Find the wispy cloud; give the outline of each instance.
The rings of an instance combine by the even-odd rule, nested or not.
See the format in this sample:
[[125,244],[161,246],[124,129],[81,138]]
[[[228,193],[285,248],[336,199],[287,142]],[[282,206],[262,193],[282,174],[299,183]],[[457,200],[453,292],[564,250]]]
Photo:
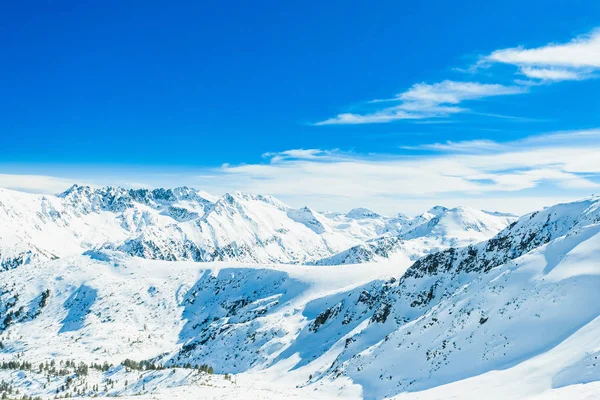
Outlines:
[[[522,79],[514,79],[514,84],[508,85],[493,83],[468,82],[448,80],[433,84],[421,83],[415,84],[406,91],[391,98],[370,100],[368,104],[382,106],[374,111],[362,113],[341,113],[336,116],[316,123],[315,125],[334,125],[387,123],[400,120],[425,120],[451,116],[455,114],[472,111],[462,103],[493,96],[510,95],[528,92],[533,86],[568,80],[581,80],[593,78],[600,67],[600,28],[586,35],[581,36],[563,44],[549,44],[535,48],[517,47],[497,50],[480,58],[478,62],[470,67],[457,70],[475,72],[485,68],[489,79],[496,74],[489,68],[495,64],[506,64],[515,66]],[[497,114],[486,114],[491,117]]]
[[448,141],[441,143],[425,144],[413,146],[403,146],[402,149],[413,150],[428,150],[438,152],[471,152],[506,151],[510,150],[515,151],[531,148],[542,147],[548,148],[565,146],[566,149],[573,145],[599,147],[598,142],[600,139],[600,129],[590,129],[588,130],[562,131],[530,136],[516,140],[505,142],[486,140]]
[[405,119],[423,119],[444,117],[469,110],[459,106],[463,102],[487,97],[523,93],[528,89],[522,86],[508,86],[497,84],[489,84],[474,82],[461,82],[446,80],[445,81],[433,84],[420,83],[414,85],[408,90],[389,99],[377,99],[370,102],[374,104],[381,103],[383,104],[393,102],[398,104],[381,109],[374,112],[364,114],[348,113],[340,114],[335,117],[316,123],[316,125],[350,124],[383,123]]
[[589,34],[575,38],[566,43],[560,44],[551,43],[541,47],[531,48],[517,47],[497,50],[481,59],[479,64],[487,64],[500,63],[513,65],[518,67],[520,72],[527,77],[546,81],[579,80],[593,77],[593,72],[600,69],[600,29],[596,29]]
[[284,160],[300,159],[309,160],[315,160],[326,155],[330,153],[319,149],[294,149],[280,152],[267,152],[262,155],[263,158],[267,158],[271,160],[271,162],[276,162]]
[[510,197],[527,193],[539,195],[541,188],[550,186],[555,194],[560,187],[562,194],[589,194],[600,189],[600,162],[597,156],[600,152],[600,129],[587,131],[563,132],[534,136],[512,142],[500,142],[485,140],[440,143],[418,146],[418,150],[429,150],[429,154],[421,152],[405,155],[365,155],[337,153],[333,156],[324,152],[312,159],[291,159],[272,154],[268,163],[225,167],[214,172],[232,188],[272,194],[297,204],[300,199],[317,206],[340,209],[340,205],[364,205],[390,209],[393,202],[399,211],[406,200],[447,198],[480,199],[483,208],[486,197]]
[[446,80],[442,82],[431,85],[422,83],[415,85],[406,92],[397,96],[398,99],[410,104],[412,103],[420,105],[426,104],[458,104],[466,100],[474,100],[486,97],[522,93],[524,88],[512,86],[506,86],[498,84],[485,84],[474,82],[458,82]]
[[589,76],[589,73],[585,73],[582,71],[571,70],[565,69],[549,68],[529,67],[521,67],[520,72],[529,78],[538,79],[545,81],[552,81],[575,80],[581,80]]
[[517,65],[530,65],[559,67],[582,68],[589,67],[596,68],[600,68],[600,29],[597,29],[588,34],[574,39],[567,43],[561,44],[549,44],[538,48],[526,49],[521,47],[497,50],[485,58],[490,61],[499,62]]
[[497,150],[502,149],[502,145],[494,141],[488,140],[472,140],[468,141],[447,141],[443,143],[436,143],[413,146],[401,146],[402,149],[409,150],[425,150],[441,152],[468,153],[478,153],[493,150]]

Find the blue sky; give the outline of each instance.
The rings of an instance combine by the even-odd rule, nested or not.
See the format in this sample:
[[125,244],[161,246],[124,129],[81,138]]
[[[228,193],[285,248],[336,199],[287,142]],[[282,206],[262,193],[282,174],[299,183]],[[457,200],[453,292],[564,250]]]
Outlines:
[[152,186],[189,185],[217,193],[240,190],[273,194],[292,204],[342,210],[361,205],[383,212],[414,212],[431,204],[461,204],[519,212],[597,192],[599,143],[600,43],[600,3],[591,1],[377,2],[339,1],[298,3],[286,2],[22,2],[5,2],[0,8],[0,43],[4,53],[0,69],[0,136],[0,186],[39,192],[55,192],[75,182],[99,185]]

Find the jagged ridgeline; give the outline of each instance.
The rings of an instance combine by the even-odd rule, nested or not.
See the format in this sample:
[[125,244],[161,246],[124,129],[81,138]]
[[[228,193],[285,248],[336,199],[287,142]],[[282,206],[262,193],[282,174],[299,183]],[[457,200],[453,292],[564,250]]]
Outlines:
[[90,251],[111,250],[138,257],[155,260],[208,262],[229,260],[260,263],[310,263],[332,265],[378,261],[396,255],[406,263],[432,251],[472,243],[489,238],[513,221],[515,217],[465,208],[449,209],[438,207],[411,219],[403,215],[385,217],[363,208],[354,209],[346,214],[317,212],[307,207],[294,210],[271,196],[234,193],[217,198],[201,191],[185,187],[173,189],[125,189],[117,187],[93,188],[77,185],[56,196],[35,195],[0,189],[0,267],[7,270],[37,260],[45,261]]

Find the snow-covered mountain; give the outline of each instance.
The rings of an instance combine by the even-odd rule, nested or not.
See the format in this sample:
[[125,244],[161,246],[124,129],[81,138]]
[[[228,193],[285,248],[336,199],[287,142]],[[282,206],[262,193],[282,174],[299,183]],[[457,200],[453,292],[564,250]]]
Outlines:
[[360,242],[361,238],[328,228],[317,233],[304,221],[298,222],[288,216],[299,215],[303,210],[293,210],[272,197],[239,193],[227,194],[217,199],[196,190],[187,188],[147,190],[129,190],[113,187],[94,189],[83,186],[74,186],[58,196],[35,195],[4,190],[0,190],[0,240],[3,268],[8,268],[36,259],[52,259],[81,253],[87,250],[102,248],[111,249],[150,259],[207,261],[232,259],[254,262],[275,262],[296,263],[320,258]]
[[[360,384],[374,399],[406,391],[418,391],[476,376],[497,369],[518,368],[533,380],[540,379],[540,370],[530,371],[521,365],[528,361],[550,375],[544,377],[547,388],[586,381],[590,373],[600,379],[600,366],[590,366],[590,353],[600,343],[572,344],[573,354],[566,358],[558,358],[555,365],[542,368],[536,356],[551,352],[566,339],[588,325],[599,334],[600,307],[590,303],[597,302],[600,279],[600,265],[596,260],[600,252],[600,199],[594,198],[574,203],[558,205],[523,217],[490,240],[458,249],[453,248],[423,257],[413,264],[401,277],[365,290],[353,290],[328,303],[328,309],[339,309],[334,319],[328,318],[330,329],[337,330],[345,325],[356,326],[364,322],[365,317],[356,313],[356,304],[366,303],[371,323],[351,333],[344,349],[324,374],[331,376],[347,375]],[[557,384],[564,376],[568,370],[568,382]],[[552,359],[553,355],[545,354],[546,359]],[[409,365],[400,360],[411,360]]]
[[438,206],[412,219],[405,218],[403,226],[397,229],[394,235],[384,235],[374,238],[329,257],[316,261],[317,265],[332,265],[351,264],[378,261],[391,258],[394,262],[403,263],[410,263],[427,254],[451,247],[458,247],[482,241],[491,237],[516,220],[515,216],[508,214],[491,213],[466,207],[459,207],[451,209]]
[[[118,364],[126,358],[179,367],[207,363],[219,374],[232,373],[243,383],[261,381],[268,385],[287,385],[289,393],[298,393],[302,398],[359,397],[371,399],[396,398],[535,398],[568,394],[569,398],[582,398],[583,392],[596,397],[600,391],[600,330],[600,198],[590,198],[525,215],[488,240],[429,253],[406,268],[392,261],[369,265],[323,266],[242,264],[238,262],[203,263],[140,259],[118,250],[102,248],[46,261],[35,261],[0,273],[0,359],[28,361],[35,363],[76,358],[77,362]],[[173,398],[170,386],[195,385],[187,394],[194,399],[202,389],[184,369],[173,372],[149,371],[148,375],[128,374],[123,367],[114,367],[94,378],[101,382],[118,377],[122,380],[115,387],[85,392],[90,395],[130,395],[165,390],[164,398]],[[387,239],[391,242],[402,232],[405,242],[439,234],[446,240],[466,240],[460,233],[449,239],[448,232],[468,226],[474,235],[490,226],[480,223],[483,217],[469,209],[442,210],[438,208],[421,216],[429,223],[412,226]],[[63,381],[35,372],[0,372],[0,379],[9,378],[35,395],[54,397]],[[329,218],[307,209],[292,213],[298,224],[334,229]],[[287,217],[289,209],[283,206],[282,213]],[[505,217],[483,212],[488,217]]]
[[83,253],[88,250],[109,249],[148,259],[175,261],[187,260],[204,262],[230,260],[261,263],[302,263],[317,262],[321,264],[373,261],[375,257],[344,257],[335,255],[357,246],[370,247],[369,240],[411,240],[412,246],[403,246],[412,258],[429,249],[447,248],[461,241],[470,243],[490,237],[511,221],[510,217],[496,216],[473,210],[463,213],[448,211],[439,216],[430,212],[413,219],[402,216],[387,218],[366,209],[355,209],[346,214],[321,214],[309,208],[293,209],[270,196],[234,193],[217,198],[200,191],[185,187],[173,189],[138,190],[109,187],[95,189],[85,186],[75,186],[57,196],[29,194],[0,189],[0,267],[8,269],[36,260],[50,260]]

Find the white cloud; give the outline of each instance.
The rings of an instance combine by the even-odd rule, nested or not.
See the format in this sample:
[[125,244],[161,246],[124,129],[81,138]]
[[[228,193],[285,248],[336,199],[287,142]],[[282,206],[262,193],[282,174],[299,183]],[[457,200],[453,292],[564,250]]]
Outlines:
[[470,152],[503,151],[525,149],[533,147],[543,147],[547,148],[561,146],[570,147],[572,144],[576,143],[582,146],[588,146],[597,147],[600,140],[600,129],[587,129],[589,130],[565,131],[555,132],[531,136],[508,142],[500,142],[489,140],[448,141],[441,143],[426,144],[415,146],[405,146],[401,148],[412,150],[427,150],[443,152]]
[[584,79],[584,78],[589,75],[579,71],[565,69],[547,68],[521,67],[520,72],[529,78],[538,79],[546,81],[578,80]]
[[528,77],[545,81],[578,80],[594,77],[593,71],[600,69],[600,29],[596,29],[589,34],[578,37],[565,44],[550,44],[540,47],[527,49],[520,47],[497,50],[481,59],[480,64],[500,63],[514,65],[520,68],[520,72]]
[[402,100],[410,104],[413,102],[417,104],[458,104],[466,100],[473,100],[491,96],[506,95],[522,93],[524,89],[522,87],[508,86],[497,84],[485,84],[473,82],[459,82],[446,80],[442,82],[430,85],[422,83],[413,85],[408,91],[397,95],[397,99]]
[[485,58],[490,61],[518,65],[564,67],[585,68],[587,67],[600,68],[600,31],[598,29],[587,35],[576,38],[569,42],[564,44],[550,44],[541,47],[530,49],[525,49],[521,47],[497,50]]
[[266,153],[262,154],[263,158],[267,158],[271,159],[271,162],[276,162],[281,160],[290,159],[317,159],[318,157],[322,157],[330,153],[319,149],[294,149],[275,153],[271,152]]
[[[408,113],[401,110],[396,107],[390,107],[377,112],[363,115],[359,114],[347,113],[339,114],[335,117],[322,121],[316,123],[315,125],[339,125],[358,124],[381,123],[385,123],[397,120],[426,118],[420,115]],[[461,111],[460,109],[455,112]]]
[[460,82],[445,80],[445,81],[433,84],[418,83],[414,85],[407,91],[399,94],[391,99],[385,99],[371,100],[371,104],[397,102],[398,105],[386,107],[377,111],[365,114],[347,113],[340,114],[335,117],[316,123],[316,125],[350,124],[385,123],[397,120],[422,119],[444,117],[469,110],[458,105],[464,101],[473,100],[494,96],[516,94],[525,92],[528,88],[521,86],[508,86],[497,84],[487,84],[475,82]]
[[[219,190],[241,190],[272,194],[298,206],[303,202],[317,208],[339,209],[348,206],[366,206],[386,212],[396,211],[411,212],[416,210],[406,208],[408,204],[419,206],[419,199],[424,202],[434,201],[446,205],[446,199],[462,199],[471,204],[479,202],[481,208],[486,208],[487,198],[506,199],[528,197],[542,199],[542,191],[546,189],[554,196],[559,193],[566,198],[582,197],[600,189],[600,161],[597,156],[600,152],[600,130],[549,133],[510,142],[498,142],[483,140],[426,145],[418,148],[433,151],[429,154],[417,153],[413,155],[363,155],[322,152],[313,159],[283,159],[274,154],[269,163],[232,166],[213,171],[226,185],[221,185]],[[508,201],[501,211],[520,212],[525,206],[512,209],[507,204],[517,205],[516,201]]]

